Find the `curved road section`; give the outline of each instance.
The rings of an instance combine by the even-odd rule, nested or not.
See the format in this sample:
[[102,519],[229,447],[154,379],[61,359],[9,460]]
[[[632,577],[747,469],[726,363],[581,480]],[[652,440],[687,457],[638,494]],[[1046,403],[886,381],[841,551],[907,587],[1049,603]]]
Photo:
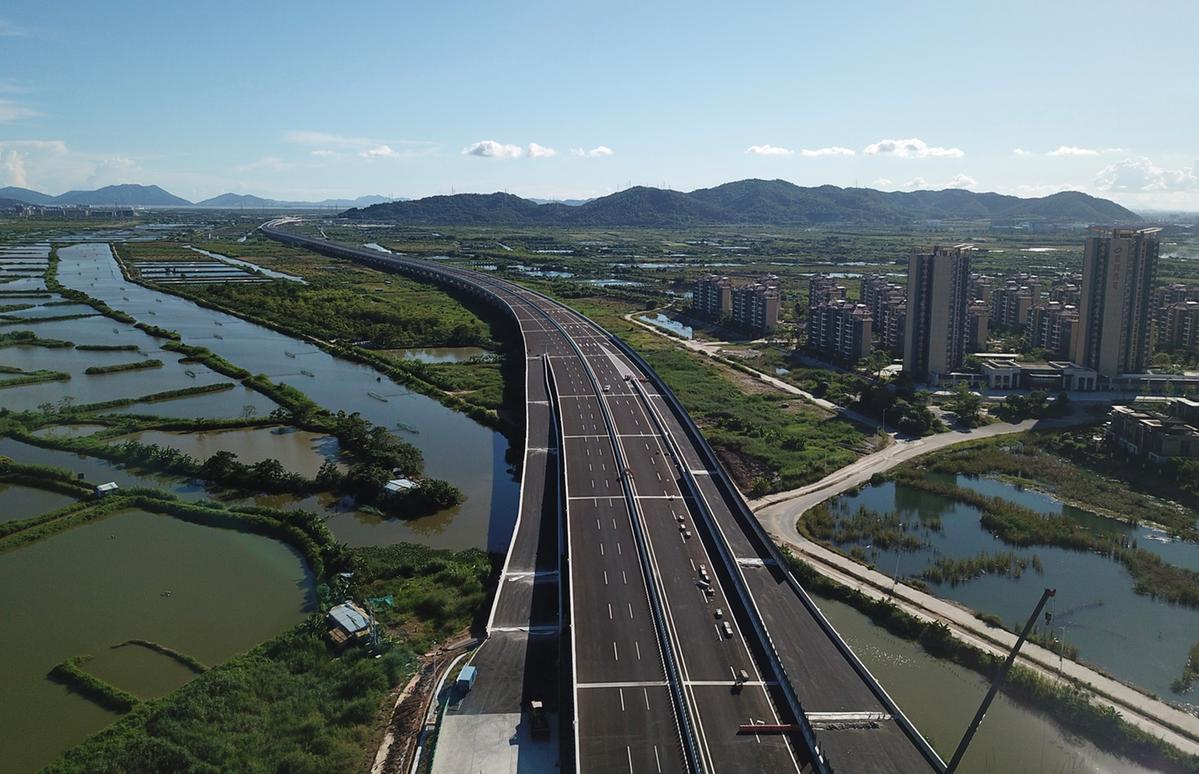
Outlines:
[[[472,659],[479,674],[475,688],[444,719],[433,771],[551,771],[556,760],[578,772],[943,772],[944,764],[842,640],[786,568],[784,559],[747,507],[702,435],[674,396],[639,355],[595,323],[540,293],[480,272],[290,233],[274,220],[261,228],[272,239],[480,295],[507,313],[519,327],[525,349],[526,443],[519,513],[488,624],[488,637]],[[530,700],[541,700],[561,718],[549,741],[533,730],[527,711]]]

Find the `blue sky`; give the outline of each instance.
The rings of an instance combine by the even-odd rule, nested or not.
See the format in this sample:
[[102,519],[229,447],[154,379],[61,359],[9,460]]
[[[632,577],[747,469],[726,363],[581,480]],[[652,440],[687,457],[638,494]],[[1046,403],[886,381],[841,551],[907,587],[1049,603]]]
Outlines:
[[0,185],[22,185],[52,193],[119,182],[155,183],[192,200],[234,190],[291,199],[380,194],[412,197],[439,193],[502,190],[535,197],[591,197],[641,183],[686,190],[749,177],[898,189],[959,187],[1037,196],[1069,187],[1111,197],[1132,207],[1199,209],[1199,70],[1193,53],[1199,22],[1194,2],[775,2],[306,3],[257,3],[77,2],[7,3],[0,11]]

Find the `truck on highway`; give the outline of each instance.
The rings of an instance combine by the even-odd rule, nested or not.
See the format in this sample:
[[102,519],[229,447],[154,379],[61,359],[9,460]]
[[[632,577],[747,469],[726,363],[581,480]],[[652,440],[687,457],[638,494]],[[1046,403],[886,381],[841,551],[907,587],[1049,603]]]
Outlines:
[[464,666],[459,674],[455,685],[457,690],[460,695],[468,693],[473,687],[475,683],[477,675],[477,671],[476,667],[472,665]]

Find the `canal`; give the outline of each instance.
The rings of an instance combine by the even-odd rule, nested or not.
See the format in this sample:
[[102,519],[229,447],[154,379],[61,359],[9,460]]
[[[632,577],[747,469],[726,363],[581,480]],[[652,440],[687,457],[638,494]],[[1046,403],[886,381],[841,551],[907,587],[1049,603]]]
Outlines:
[[[829,508],[838,519],[846,519],[863,507],[875,513],[897,513],[910,533],[928,544],[915,551],[886,550],[875,546],[858,545],[879,571],[905,578],[917,577],[941,557],[967,559],[982,554],[1009,553],[1031,563],[1018,578],[989,574],[955,584],[925,580],[931,593],[959,602],[974,610],[999,616],[1009,629],[1020,628],[1045,587],[1058,589],[1048,608],[1054,635],[1079,649],[1079,658],[1147,691],[1169,699],[1171,682],[1180,675],[1191,648],[1199,637],[1199,611],[1134,593],[1133,580],[1124,566],[1105,556],[1050,546],[1017,547],[1006,544],[982,528],[977,508],[888,480],[834,500]],[[1144,526],[1135,528],[1059,502],[1045,494],[992,479],[958,476],[945,479],[992,497],[998,496],[1047,515],[1072,519],[1101,534],[1120,534],[1136,540],[1138,546],[1182,567],[1199,570],[1199,545],[1177,541],[1161,542],[1164,535]],[[1038,558],[1044,572],[1034,570],[1032,557]],[[940,521],[940,531],[923,525]]]

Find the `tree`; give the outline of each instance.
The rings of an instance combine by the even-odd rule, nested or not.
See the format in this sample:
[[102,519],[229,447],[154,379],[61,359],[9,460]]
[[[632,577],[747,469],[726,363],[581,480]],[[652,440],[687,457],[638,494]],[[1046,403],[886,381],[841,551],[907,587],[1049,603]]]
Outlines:
[[975,393],[963,382],[958,382],[946,404],[947,409],[956,415],[959,423],[965,427],[976,427],[981,420],[981,412],[982,400],[981,396]]
[[875,379],[881,381],[881,372],[891,364],[892,360],[890,353],[883,349],[873,349],[866,360]]

